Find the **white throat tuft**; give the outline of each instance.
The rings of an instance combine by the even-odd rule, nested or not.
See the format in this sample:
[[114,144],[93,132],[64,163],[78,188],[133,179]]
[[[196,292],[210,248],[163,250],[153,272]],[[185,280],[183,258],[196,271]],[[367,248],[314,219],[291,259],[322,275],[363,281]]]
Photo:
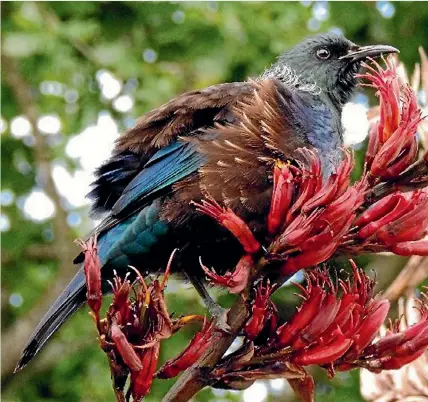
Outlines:
[[277,79],[287,85],[294,87],[298,90],[310,93],[314,95],[318,95],[322,92],[321,88],[314,83],[316,82],[310,83],[302,81],[302,78],[296,73],[294,69],[285,64],[275,64],[274,66],[266,70],[260,77],[260,79]]

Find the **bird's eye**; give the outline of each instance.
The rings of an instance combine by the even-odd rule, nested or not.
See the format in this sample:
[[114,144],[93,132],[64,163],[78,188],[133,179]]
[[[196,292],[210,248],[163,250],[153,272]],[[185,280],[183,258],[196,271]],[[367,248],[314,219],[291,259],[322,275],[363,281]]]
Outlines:
[[330,51],[326,48],[321,48],[317,50],[316,54],[317,58],[322,60],[326,60],[330,58]]

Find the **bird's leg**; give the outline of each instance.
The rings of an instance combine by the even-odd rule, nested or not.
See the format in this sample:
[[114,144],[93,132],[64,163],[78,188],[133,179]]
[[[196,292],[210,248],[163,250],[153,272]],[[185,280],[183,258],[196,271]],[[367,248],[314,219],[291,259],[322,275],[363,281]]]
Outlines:
[[216,328],[226,333],[231,333],[231,328],[227,322],[228,314],[229,309],[225,309],[215,302],[206,289],[204,284],[201,279],[184,271],[186,276],[190,281],[200,296],[203,300],[210,313],[215,320]]

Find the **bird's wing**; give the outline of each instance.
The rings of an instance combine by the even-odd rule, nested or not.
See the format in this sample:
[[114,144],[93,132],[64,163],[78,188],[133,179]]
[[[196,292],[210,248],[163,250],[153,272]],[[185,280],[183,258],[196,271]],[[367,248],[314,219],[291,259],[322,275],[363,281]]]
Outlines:
[[195,172],[201,167],[204,161],[204,155],[200,154],[196,149],[196,144],[188,142],[177,141],[161,149],[149,160],[135,177],[129,183],[113,206],[110,212],[98,226],[95,230],[96,233],[100,234],[122,222],[152,202],[157,198],[168,193],[173,184]]
[[[94,200],[91,215],[95,216],[110,212],[115,204],[121,199],[120,205],[134,196],[138,198],[137,193],[141,190],[141,198],[145,197],[144,191],[156,192],[156,185],[164,190],[175,182],[184,178],[185,173],[190,174],[193,170],[186,164],[194,163],[198,157],[192,154],[196,152],[191,146],[185,146],[181,143],[174,144],[178,137],[191,137],[197,135],[207,128],[211,127],[217,122],[231,122],[233,118],[232,108],[240,101],[244,101],[253,93],[254,88],[250,82],[237,82],[212,86],[202,90],[189,92],[175,98],[166,104],[144,115],[135,126],[118,139],[112,157],[108,160],[95,172],[96,178],[93,184],[93,189],[87,196]],[[145,175],[157,175],[156,171],[163,169],[171,159],[176,169],[180,161],[184,164],[176,175],[166,171],[165,176],[159,176],[165,181],[157,180],[149,187],[145,188]],[[122,194],[130,190],[129,185],[135,178],[140,185],[127,195]],[[151,165],[156,167],[149,169]]]
[[217,121],[227,121],[232,118],[230,108],[239,101],[243,101],[255,91],[250,82],[234,82],[211,86],[204,89],[185,93],[177,97],[160,107],[142,116],[135,126],[118,139],[116,152],[129,151],[140,153],[147,153],[153,148],[158,149],[168,144],[178,136],[187,134],[199,128],[212,126]]
[[167,146],[159,151],[148,161],[144,167],[128,185],[112,208],[111,213],[116,216],[127,210],[137,204],[138,208],[143,204],[150,202],[159,195],[162,191],[178,181],[197,171],[204,161],[204,156],[198,152],[194,143],[178,141]]

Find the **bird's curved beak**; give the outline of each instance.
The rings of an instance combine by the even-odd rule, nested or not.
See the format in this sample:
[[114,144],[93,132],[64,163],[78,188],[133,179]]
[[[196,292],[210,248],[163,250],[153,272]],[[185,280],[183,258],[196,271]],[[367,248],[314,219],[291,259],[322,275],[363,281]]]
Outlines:
[[338,59],[345,60],[349,60],[350,62],[354,62],[371,57],[378,57],[385,54],[396,53],[400,53],[400,51],[392,46],[384,45],[370,45],[368,46],[364,46],[352,48],[347,54]]

